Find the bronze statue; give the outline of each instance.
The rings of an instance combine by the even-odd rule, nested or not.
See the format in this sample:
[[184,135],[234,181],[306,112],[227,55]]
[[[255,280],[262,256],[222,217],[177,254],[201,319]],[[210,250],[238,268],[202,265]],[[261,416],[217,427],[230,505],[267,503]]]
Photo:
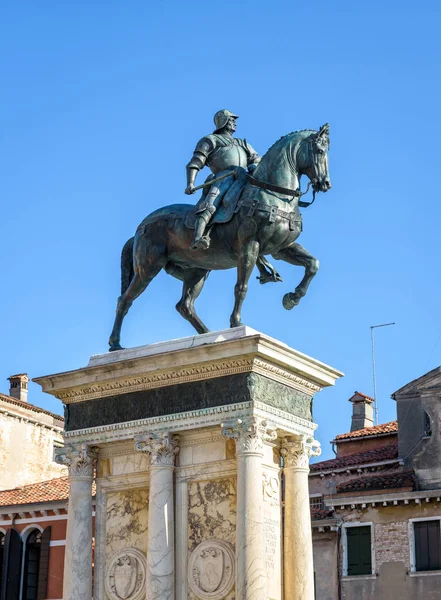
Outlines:
[[[120,333],[123,320],[134,300],[142,293],[157,274],[163,269],[183,282],[182,296],[176,307],[179,313],[194,326],[199,334],[209,331],[195,312],[194,301],[198,297],[211,270],[237,268],[237,281],[234,292],[235,301],[230,320],[230,327],[240,326],[241,308],[247,292],[249,279],[255,265],[265,274],[265,265],[271,270],[271,266],[266,262],[265,254],[305,268],[304,277],[294,292],[288,292],[283,298],[283,305],[288,311],[300,302],[318,269],[318,261],[296,241],[302,230],[302,221],[299,208],[308,204],[301,201],[300,178],[305,174],[310,180],[314,193],[328,191],[331,187],[328,171],[329,127],[327,123],[317,131],[309,130],[295,131],[279,139],[257,163],[257,156],[249,145],[249,154],[243,145],[247,142],[236,140],[245,153],[230,174],[228,167],[225,179],[231,182],[228,190],[220,189],[216,196],[223,195],[223,203],[214,211],[210,208],[209,239],[199,245],[197,241],[205,236],[206,215],[199,221],[199,208],[186,204],[170,205],[154,211],[142,221],[135,234],[124,246],[121,259],[122,289],[117,305],[116,317],[109,342],[111,351],[120,349]],[[187,193],[192,193],[197,170],[191,160],[189,169]],[[250,174],[245,171],[244,166],[257,165]],[[236,115],[228,114],[229,124],[235,123]],[[210,199],[205,206],[216,206]],[[211,155],[207,147],[207,159]],[[192,227],[197,231],[193,236]],[[213,177],[219,176],[220,170]]]

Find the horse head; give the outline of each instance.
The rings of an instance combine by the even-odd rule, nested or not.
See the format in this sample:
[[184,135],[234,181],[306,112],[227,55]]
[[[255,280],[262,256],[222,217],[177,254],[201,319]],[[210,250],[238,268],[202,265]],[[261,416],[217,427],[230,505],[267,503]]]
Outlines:
[[308,176],[311,181],[312,186],[315,192],[321,191],[326,193],[331,187],[331,183],[328,168],[328,152],[330,143],[329,138],[329,124],[325,124],[318,131],[313,133],[304,140],[305,144],[304,151],[299,153],[299,170],[303,171]]
[[325,124],[318,131],[310,130],[304,130],[296,131],[284,136],[273,145],[262,158],[256,170],[253,174],[257,179],[291,189],[298,189],[300,176],[305,174],[310,180],[315,192],[321,191],[326,192],[332,187],[328,170],[329,125]]

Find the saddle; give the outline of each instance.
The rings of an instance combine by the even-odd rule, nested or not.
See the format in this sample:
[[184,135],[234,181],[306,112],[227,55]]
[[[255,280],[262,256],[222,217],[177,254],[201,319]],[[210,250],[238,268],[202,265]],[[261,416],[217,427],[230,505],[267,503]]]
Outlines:
[[[231,220],[235,212],[238,203],[247,182],[246,172],[242,169],[238,169],[236,173],[236,179],[223,197],[219,206],[209,223],[210,225],[226,223]],[[185,220],[185,226],[190,229],[194,229],[195,227],[196,214],[204,208],[205,198],[209,188],[207,187],[207,192],[203,194],[201,198],[188,214]],[[207,182],[216,177],[212,174],[207,180]]]

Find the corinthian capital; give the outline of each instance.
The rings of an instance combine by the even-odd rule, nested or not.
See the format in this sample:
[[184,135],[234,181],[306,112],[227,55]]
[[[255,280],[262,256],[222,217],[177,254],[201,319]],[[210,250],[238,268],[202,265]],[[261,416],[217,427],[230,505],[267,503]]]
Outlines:
[[68,467],[69,477],[93,477],[97,456],[97,450],[92,447],[88,447],[85,443],[77,446],[68,446],[56,450],[55,459],[57,463]]
[[142,452],[148,452],[151,456],[151,466],[173,466],[176,454],[179,452],[178,441],[177,436],[174,436],[168,432],[165,432],[157,435],[150,432],[147,436],[140,436],[135,443],[135,449]]
[[275,426],[260,418],[252,417],[251,418],[239,419],[233,422],[222,424],[222,436],[236,440],[236,454],[247,453],[256,453],[263,454],[263,447],[264,441],[272,441],[277,438],[277,434]]
[[321,453],[320,443],[312,438],[304,436],[298,439],[286,438],[284,441],[281,449],[281,453],[284,459],[285,468],[291,468],[305,470],[309,470],[309,460],[311,456],[319,456]]

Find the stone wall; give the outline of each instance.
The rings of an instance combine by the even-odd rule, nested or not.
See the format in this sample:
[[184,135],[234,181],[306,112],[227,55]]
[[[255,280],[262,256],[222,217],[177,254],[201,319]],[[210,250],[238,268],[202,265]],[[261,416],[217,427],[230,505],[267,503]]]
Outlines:
[[53,461],[54,451],[54,442],[63,443],[61,433],[48,425],[35,423],[28,421],[23,417],[0,413],[0,490],[10,489],[62,476],[67,474],[66,468],[57,464]]

